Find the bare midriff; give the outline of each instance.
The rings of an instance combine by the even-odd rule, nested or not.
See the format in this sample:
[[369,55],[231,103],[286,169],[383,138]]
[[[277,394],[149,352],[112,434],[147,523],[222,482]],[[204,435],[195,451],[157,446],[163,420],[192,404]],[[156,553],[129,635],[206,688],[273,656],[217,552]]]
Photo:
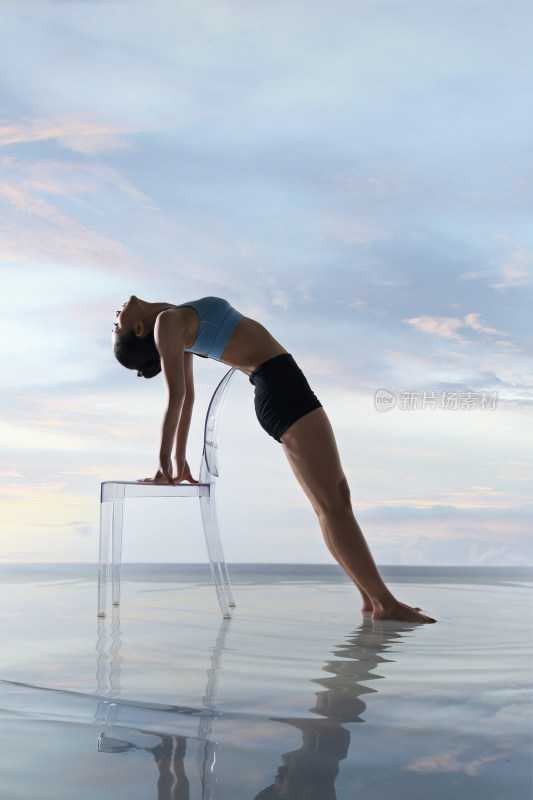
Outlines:
[[[237,368],[249,375],[260,365],[266,361],[276,356],[287,352],[262,324],[252,319],[243,316],[237,324],[230,338],[222,355],[221,362]],[[191,347],[197,337],[200,322],[198,313],[190,307],[182,307],[175,310],[183,314],[186,331],[186,347]]]
[[239,369],[249,375],[259,366],[269,359],[287,352],[265,327],[253,319],[242,317],[234,330],[222,355],[222,361]]

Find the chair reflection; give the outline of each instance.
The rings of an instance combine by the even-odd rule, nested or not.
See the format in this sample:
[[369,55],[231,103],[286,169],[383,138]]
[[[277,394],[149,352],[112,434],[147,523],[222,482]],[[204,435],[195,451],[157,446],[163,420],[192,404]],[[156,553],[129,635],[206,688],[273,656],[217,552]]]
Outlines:
[[[102,698],[95,715],[94,723],[104,729],[98,737],[98,752],[116,754],[139,750],[152,753],[158,768],[157,800],[189,800],[189,781],[185,773],[184,759],[188,744],[197,744],[196,763],[202,790],[201,800],[213,800],[216,795],[214,770],[218,745],[211,735],[213,723],[220,713],[214,709],[221,656],[230,620],[223,619],[212,651],[211,666],[207,671],[207,682],[202,708],[125,700],[120,697],[122,690],[120,682],[122,659],[120,653],[122,644],[119,607],[113,607],[110,629],[106,618],[98,619],[97,658],[97,692]],[[175,727],[176,718],[186,720],[188,724],[183,723],[179,733],[168,731],[169,725]],[[183,735],[183,729],[189,730],[189,735]]]
[[[220,747],[213,730],[216,721],[224,715],[216,706],[217,685],[229,622],[223,619],[213,650],[202,707],[184,706],[137,702],[121,698],[121,634],[119,610],[114,608],[112,620],[99,620],[97,675],[98,693],[102,696],[95,722],[102,727],[98,742],[99,752],[115,754],[141,750],[152,754],[158,769],[157,800],[188,800],[190,788],[185,769],[185,754],[196,748],[196,766],[201,786],[201,800],[213,800],[220,795],[215,768]],[[301,748],[280,754],[281,762],[273,783],[255,795],[254,800],[268,800],[281,797],[291,800],[336,800],[335,785],[341,760],[347,757],[351,734],[346,725],[365,722],[362,715],[367,707],[363,697],[378,691],[368,683],[384,678],[373,671],[380,665],[394,661],[384,656],[391,645],[403,639],[403,632],[412,631],[412,625],[374,623],[367,618],[335,648],[323,667],[325,674],[311,681],[323,688],[315,694],[315,704],[301,717],[270,717],[271,721],[298,729],[302,739]]]

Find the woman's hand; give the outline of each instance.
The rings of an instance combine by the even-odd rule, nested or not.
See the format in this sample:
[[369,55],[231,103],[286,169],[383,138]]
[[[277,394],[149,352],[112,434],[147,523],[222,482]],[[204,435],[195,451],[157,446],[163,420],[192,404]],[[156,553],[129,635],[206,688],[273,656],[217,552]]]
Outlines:
[[178,481],[178,479],[173,477],[173,468],[172,461],[170,457],[166,457],[160,454],[160,464],[159,471],[164,476],[165,482],[171,485],[175,485]]
[[185,459],[180,459],[176,456],[177,474],[177,482],[187,481],[192,484],[196,484],[199,482],[193,478],[191,474],[190,467]]
[[[176,477],[173,477],[171,460],[160,467],[155,476],[150,478],[138,479],[139,482],[155,484],[172,485],[186,481],[192,484],[196,484],[199,482],[193,478],[191,474],[190,468],[186,460],[183,461],[176,459],[177,465]],[[163,471],[163,466],[165,466],[165,471]]]
[[163,474],[161,470],[158,470],[155,476],[150,478],[138,479],[137,482],[140,482],[156,484],[167,484],[169,483]]
[[173,477],[172,462],[170,457],[166,457],[160,456],[160,466],[155,476],[151,478],[140,479],[136,482],[141,482],[159,484],[175,485],[178,481]]

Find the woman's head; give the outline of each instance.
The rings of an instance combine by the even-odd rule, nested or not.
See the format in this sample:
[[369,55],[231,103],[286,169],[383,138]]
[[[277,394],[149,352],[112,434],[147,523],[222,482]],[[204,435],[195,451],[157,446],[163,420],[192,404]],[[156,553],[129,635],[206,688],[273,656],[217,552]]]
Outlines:
[[139,377],[151,378],[158,374],[161,370],[160,356],[155,344],[153,329],[146,330],[145,313],[143,302],[133,295],[123,306],[121,311],[116,311],[116,320],[113,335],[113,345],[115,358],[126,368],[136,370]]
[[140,339],[133,330],[129,333],[122,336],[115,334],[114,345],[114,354],[117,360],[126,368],[136,370],[139,377],[151,378],[161,372],[161,366],[160,357],[155,344],[153,331]]

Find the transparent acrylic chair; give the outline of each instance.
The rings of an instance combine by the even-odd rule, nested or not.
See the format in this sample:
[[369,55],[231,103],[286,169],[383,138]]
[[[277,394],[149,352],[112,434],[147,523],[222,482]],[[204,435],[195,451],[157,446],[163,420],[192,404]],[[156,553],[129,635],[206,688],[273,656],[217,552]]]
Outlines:
[[[98,590],[98,617],[104,617],[106,613],[108,581],[111,572],[113,606],[118,606],[120,602],[120,590],[124,501],[130,498],[164,497],[173,499],[195,496],[199,497],[208,558],[223,617],[227,619],[231,618],[231,608],[235,606],[220,537],[215,506],[215,483],[218,476],[218,426],[228,387],[236,370],[232,368],[225,375],[217,387],[211,399],[206,416],[203,447],[198,484],[159,485],[127,481],[106,481],[101,484]],[[111,562],[109,557],[111,549]]]

